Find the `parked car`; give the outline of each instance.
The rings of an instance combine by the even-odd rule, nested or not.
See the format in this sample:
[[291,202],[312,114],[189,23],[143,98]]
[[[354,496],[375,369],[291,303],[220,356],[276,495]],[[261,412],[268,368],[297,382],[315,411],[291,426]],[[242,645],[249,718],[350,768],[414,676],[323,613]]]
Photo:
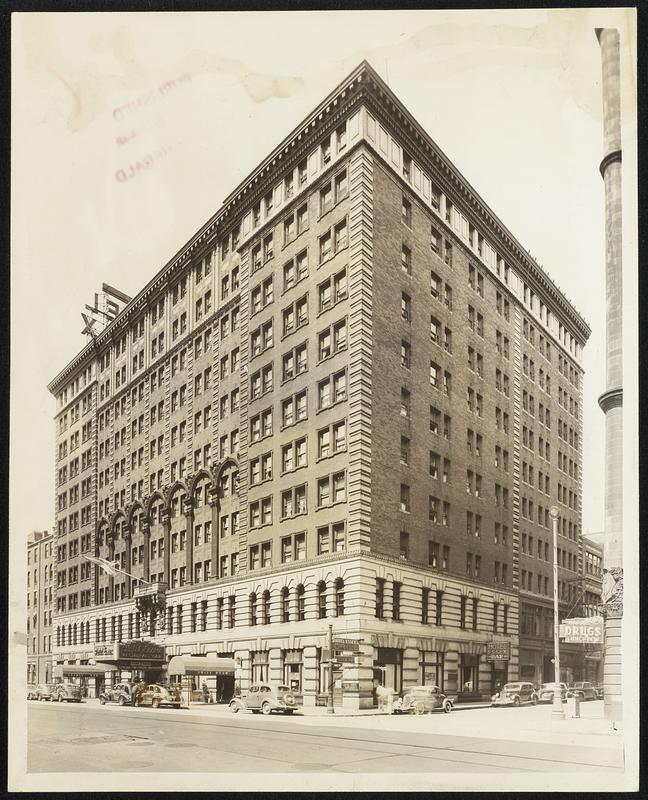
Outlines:
[[397,699],[394,703],[394,713],[412,713],[417,714],[430,713],[436,710],[440,710],[446,713],[450,713],[453,709],[453,701],[444,694],[440,692],[439,687],[435,685],[424,685],[412,687],[406,690],[402,698]]
[[[538,702],[543,703],[550,703],[554,701],[555,682],[549,682],[541,685],[539,690],[537,692]],[[563,682],[559,683],[562,702],[566,700],[568,686]]]
[[40,701],[41,700],[50,701],[52,697],[53,684],[38,684],[35,690],[35,699]]
[[602,684],[599,684],[595,685],[596,695],[597,693],[597,699],[604,699],[604,687]]
[[108,703],[116,703],[122,706],[132,704],[132,687],[130,683],[124,682],[115,685],[115,686],[106,688],[99,696],[99,701],[101,705]]
[[138,707],[147,706],[154,708],[158,708],[163,706],[179,708],[182,702],[180,686],[176,686],[168,688],[159,684],[137,684],[132,691],[133,705]]
[[28,684],[27,687],[27,700],[31,700],[36,699],[36,695],[37,685],[35,684]]
[[580,701],[589,700],[594,700],[598,699],[596,688],[593,683],[580,681],[581,682],[575,682],[568,690],[567,697],[579,697]]
[[80,703],[82,698],[82,687],[78,685],[68,682],[62,682],[53,686],[51,699],[54,701],[63,702],[75,702]]
[[236,713],[240,710],[246,708],[255,713],[261,713],[268,715],[275,711],[290,715],[298,708],[294,694],[287,685],[276,685],[265,683],[261,683],[251,686],[244,700],[240,698],[233,698],[229,706],[232,713]]
[[538,701],[538,696],[532,683],[527,682],[506,683],[503,688],[492,696],[492,706],[502,706],[506,705],[519,706],[524,703],[529,703],[536,705]]

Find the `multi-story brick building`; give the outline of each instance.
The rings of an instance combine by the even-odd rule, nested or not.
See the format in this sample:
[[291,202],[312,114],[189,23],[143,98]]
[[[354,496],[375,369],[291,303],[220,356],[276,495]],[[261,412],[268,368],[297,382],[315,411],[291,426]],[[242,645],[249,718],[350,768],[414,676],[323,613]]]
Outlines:
[[[165,643],[166,653],[235,656],[242,688],[259,679],[286,680],[312,705],[329,685],[324,651],[329,622],[338,636],[361,640],[360,655],[343,670],[343,702],[366,707],[378,681],[395,687],[436,680],[446,691],[490,692],[495,683],[519,675],[518,608],[549,606],[552,580],[546,560],[521,548],[549,538],[548,507],[559,502],[563,513],[561,577],[579,568],[580,541],[581,351],[590,331],[585,322],[366,62],[362,64],[227,198],[221,208],[97,338],[76,356],[49,385],[57,399],[58,571],[56,656],[59,661],[92,661],[94,643],[146,636]],[[85,553],[115,560],[136,578],[168,585],[165,613],[152,631],[136,612],[131,579],[111,576],[84,560]]]
[[27,682],[37,684],[51,681],[52,675],[52,615],[54,600],[53,592],[54,582],[54,572],[56,560],[54,550],[54,535],[47,531],[35,531],[29,534],[27,546]]

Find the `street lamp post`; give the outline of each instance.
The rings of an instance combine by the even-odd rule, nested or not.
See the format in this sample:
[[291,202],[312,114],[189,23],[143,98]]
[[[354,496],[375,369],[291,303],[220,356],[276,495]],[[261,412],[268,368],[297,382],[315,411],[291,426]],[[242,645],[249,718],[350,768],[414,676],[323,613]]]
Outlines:
[[561,680],[559,650],[559,613],[558,590],[558,570],[557,547],[558,525],[559,508],[552,506],[549,512],[552,520],[553,540],[553,592],[554,616],[554,693],[551,716],[556,719],[565,719],[565,716],[562,703]]

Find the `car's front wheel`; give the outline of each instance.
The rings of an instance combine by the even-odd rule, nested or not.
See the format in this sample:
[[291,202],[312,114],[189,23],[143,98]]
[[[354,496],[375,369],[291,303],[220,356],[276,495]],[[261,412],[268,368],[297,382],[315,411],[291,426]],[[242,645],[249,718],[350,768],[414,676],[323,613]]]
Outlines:
[[513,705],[515,706],[519,706],[520,704],[520,698],[516,696],[513,700]]
[[64,702],[64,698],[62,694],[59,694],[57,700],[58,698],[58,702],[60,703]]
[[453,708],[453,706],[451,702],[447,700],[446,700],[443,705],[443,709],[444,713],[448,713],[452,712]]
[[106,702],[105,698],[102,695],[101,697],[100,695],[99,700],[100,705],[104,705]]
[[160,701],[158,698],[154,698],[151,704],[152,708],[156,709],[160,707]]
[[414,712],[416,715],[420,715],[424,713],[425,712],[425,708],[423,703],[422,702],[418,702],[414,704]]
[[229,705],[230,712],[235,714],[238,713],[239,709],[239,704],[236,702],[231,702]]
[[124,706],[125,704],[125,699],[123,695],[119,697],[118,703],[120,706]]
[[270,703],[266,702],[262,704],[262,713],[265,715],[270,715],[272,711],[272,707],[271,707]]

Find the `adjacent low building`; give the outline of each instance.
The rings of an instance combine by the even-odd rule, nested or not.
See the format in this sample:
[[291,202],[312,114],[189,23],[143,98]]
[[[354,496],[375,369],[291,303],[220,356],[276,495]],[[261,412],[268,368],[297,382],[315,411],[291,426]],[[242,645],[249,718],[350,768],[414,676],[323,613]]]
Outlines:
[[52,629],[54,601],[55,554],[53,550],[54,535],[47,531],[34,531],[29,534],[27,545],[27,578],[26,582],[27,594],[27,682],[31,684],[48,683],[52,678]]
[[[368,64],[362,63],[259,165],[177,255],[154,276],[109,326],[68,363],[48,387],[57,400],[57,592],[56,661],[67,665],[105,661],[107,643],[148,640],[164,647],[164,667],[173,656],[205,658],[205,674],[196,673],[196,658],[187,661],[197,685],[205,683],[221,698],[263,680],[286,682],[307,705],[323,702],[331,681],[327,648],[329,624],[340,643],[335,678],[337,701],[354,708],[372,706],[379,683],[396,689],[433,681],[450,694],[488,696],[497,684],[546,668],[545,653],[535,656],[535,629],[519,639],[520,610],[535,614],[551,604],[551,568],[546,559],[551,504],[561,508],[561,599],[566,607],[581,560],[582,350],[590,331],[583,319]],[[117,658],[107,678],[150,673],[151,666]],[[103,557],[124,571],[110,575],[85,557]],[[235,675],[217,675],[207,664],[235,664]]]

